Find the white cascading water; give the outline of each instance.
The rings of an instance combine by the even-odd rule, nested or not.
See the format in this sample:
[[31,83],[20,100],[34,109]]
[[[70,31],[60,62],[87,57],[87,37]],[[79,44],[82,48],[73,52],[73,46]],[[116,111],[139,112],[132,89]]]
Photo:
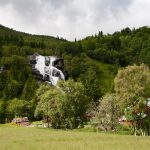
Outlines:
[[46,75],[47,77],[48,75],[50,83],[55,86],[57,85],[58,80],[65,80],[65,76],[64,76],[63,72],[54,66],[54,63],[57,58],[58,57],[50,56],[44,56],[38,55],[40,56],[36,56],[36,63],[35,67],[40,73],[41,74],[43,75],[43,79]]

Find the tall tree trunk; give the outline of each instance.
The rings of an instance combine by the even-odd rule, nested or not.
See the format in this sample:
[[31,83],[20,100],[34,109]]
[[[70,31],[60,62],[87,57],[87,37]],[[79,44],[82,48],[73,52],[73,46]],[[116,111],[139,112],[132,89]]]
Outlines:
[[147,131],[148,137],[150,135],[149,128],[149,123],[147,123]]
[[50,123],[48,115],[47,117],[48,129],[50,127]]
[[136,137],[137,133],[137,129],[135,124],[134,126],[134,134]]

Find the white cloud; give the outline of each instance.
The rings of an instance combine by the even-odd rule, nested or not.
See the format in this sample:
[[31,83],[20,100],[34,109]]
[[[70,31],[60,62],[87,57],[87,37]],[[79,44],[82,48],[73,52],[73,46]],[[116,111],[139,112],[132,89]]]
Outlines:
[[117,30],[119,30],[128,26],[132,28],[133,27],[137,27],[146,25],[150,25],[150,20],[149,16],[150,12],[150,0],[54,0],[12,0],[0,0],[0,24],[22,31],[35,34],[44,34],[54,36],[58,35],[62,37],[66,38],[70,40],[74,40],[75,38],[79,39],[89,35],[94,34],[100,30],[102,30],[106,33],[111,33]]

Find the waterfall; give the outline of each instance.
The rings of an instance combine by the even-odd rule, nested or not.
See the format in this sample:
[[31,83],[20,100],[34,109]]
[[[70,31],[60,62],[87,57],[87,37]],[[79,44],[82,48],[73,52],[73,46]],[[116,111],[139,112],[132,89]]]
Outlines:
[[43,75],[43,78],[47,78],[49,82],[50,83],[55,86],[56,86],[56,85],[59,79],[60,80],[65,80],[65,77],[62,71],[63,70],[60,70],[57,63],[59,62],[59,58],[58,57],[50,56],[44,56],[38,55],[37,57],[36,55],[36,60],[35,69],[36,69],[41,73],[39,74]]

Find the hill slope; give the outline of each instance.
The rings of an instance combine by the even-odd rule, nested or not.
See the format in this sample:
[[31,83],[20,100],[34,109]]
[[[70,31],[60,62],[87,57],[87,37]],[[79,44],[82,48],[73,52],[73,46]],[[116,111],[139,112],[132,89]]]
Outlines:
[[4,121],[7,114],[6,110],[6,106],[8,102],[15,98],[24,100],[30,103],[30,113],[29,117],[32,118],[36,103],[34,100],[35,95],[38,85],[32,74],[31,68],[28,65],[28,55],[31,55],[37,52],[42,55],[55,55],[64,58],[65,63],[65,67],[68,72],[70,77],[77,81],[81,81],[86,88],[87,95],[89,96],[91,100],[96,101],[100,98],[106,93],[113,91],[113,80],[117,72],[118,68],[126,66],[130,64],[137,63],[137,64],[144,63],[150,65],[150,27],[142,27],[138,29],[132,29],[126,28],[122,30],[111,35],[103,35],[103,32],[101,31],[94,36],[90,36],[82,40],[73,42],[69,42],[65,40],[48,36],[33,35],[21,32],[16,31],[0,25],[0,68],[2,65],[6,69],[4,73],[0,73],[0,122]]

